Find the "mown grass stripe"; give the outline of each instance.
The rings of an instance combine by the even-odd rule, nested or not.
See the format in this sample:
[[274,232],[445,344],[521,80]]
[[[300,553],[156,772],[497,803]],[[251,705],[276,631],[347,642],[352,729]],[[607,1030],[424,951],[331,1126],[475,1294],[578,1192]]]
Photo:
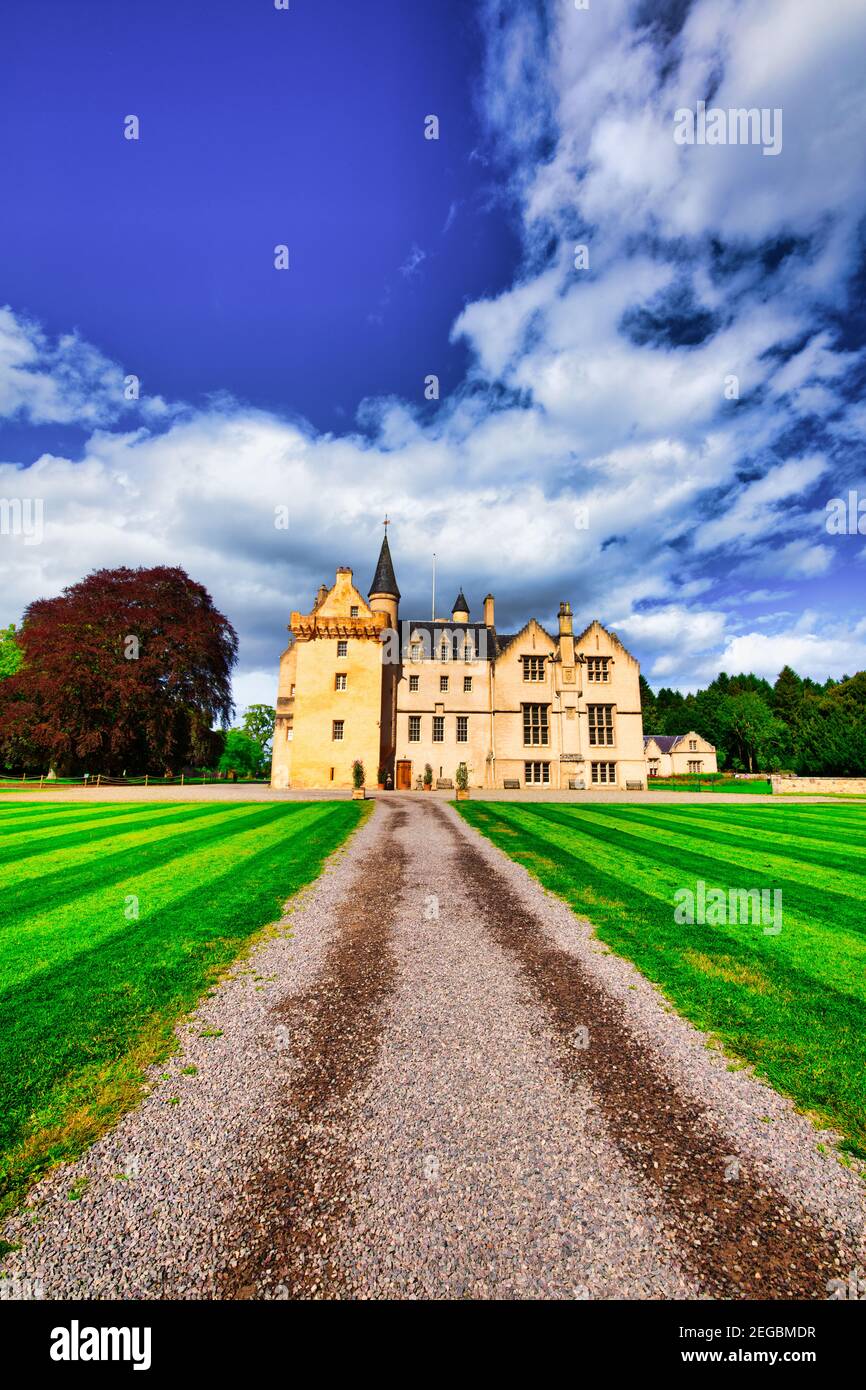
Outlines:
[[[774,829],[772,840],[774,855],[823,868],[831,857],[834,867],[861,874],[866,863],[866,845],[839,847],[838,842],[833,840],[816,841],[790,832]],[[709,831],[713,841],[721,845],[751,850],[755,844],[754,827],[750,835],[745,827],[722,824],[696,814],[688,818],[689,831],[696,835]],[[682,833],[683,819],[641,807],[629,819],[629,824],[641,824]]]
[[211,808],[204,806],[169,806],[162,808],[160,816],[143,818],[132,812],[115,817],[108,821],[101,819],[62,825],[40,826],[36,837],[31,831],[21,831],[0,841],[0,869],[7,863],[21,864],[62,850],[71,853],[80,846],[94,847],[102,841],[126,830],[143,831],[187,822],[198,817],[205,817]]
[[[574,862],[579,855],[585,855],[585,866],[607,875],[606,892],[624,877],[629,893],[618,898],[606,897],[600,901],[608,908],[641,905],[648,914],[660,912],[674,925],[675,889],[694,885],[694,879],[679,866],[666,869],[621,846],[613,837],[603,837],[601,843],[550,823],[535,804],[526,817],[521,806],[506,813],[507,821],[521,828],[521,844],[530,843],[532,849],[512,852],[541,881],[560,855],[560,867],[566,866],[578,900],[597,907],[599,899],[583,880],[584,865]],[[782,969],[796,928],[800,945],[815,929],[810,917],[787,906],[785,910],[785,929],[782,936],[765,936],[762,924],[727,924],[711,927],[697,923],[685,929],[698,942],[702,932],[709,932],[708,940],[726,942],[726,948],[744,957],[767,958]],[[860,933],[847,942],[840,931],[827,983],[844,997],[848,987],[840,966],[848,962],[851,979],[858,980],[866,960],[866,946]],[[725,864],[716,882],[723,880],[725,887],[744,887],[735,865]],[[489,834],[499,834],[503,848],[514,842],[502,835],[502,827],[480,827]],[[677,924],[676,931],[681,934],[684,929]]]
[[[789,891],[805,889],[815,893],[815,874],[807,864],[801,870],[794,862],[765,848],[754,850],[750,841],[747,846],[737,848],[737,868],[751,881],[729,886],[756,887],[787,887]],[[679,848],[668,849],[650,827],[643,825],[631,818],[627,829],[617,826],[613,832],[620,843],[623,837],[634,843],[635,853],[643,852],[655,859],[676,863],[680,861]],[[684,828],[678,832],[677,846],[683,844],[695,862],[701,862],[708,871],[715,863],[729,864],[724,846],[704,835],[694,834]],[[820,891],[822,895],[830,893],[836,898],[858,899],[862,891],[862,878],[858,874],[831,864],[825,864]],[[586,833],[595,833],[602,818],[588,816],[580,818]],[[549,807],[547,814],[550,819],[568,825],[554,807]]]
[[[59,850],[47,857],[41,862],[40,887],[51,900],[59,900],[126,877],[140,857],[155,857],[158,862],[182,851],[183,842],[190,833],[181,826],[169,828],[163,836],[157,824],[142,832],[124,832],[82,861]],[[267,820],[274,803],[252,804],[242,808],[222,807],[218,813],[212,807],[204,826],[195,833],[207,841],[218,838],[229,831],[236,815],[239,822],[259,816]],[[27,882],[19,882],[13,866],[6,866],[0,873],[0,931],[5,921],[14,921],[19,912],[27,912],[32,893]]]
[[[144,864],[122,881],[107,879],[92,892],[38,911],[19,921],[11,946],[5,946],[6,938],[0,933],[0,995],[11,975],[22,981],[44,972],[58,960],[70,960],[73,950],[92,949],[113,934],[134,931],[142,915],[186,891],[187,882],[197,862],[206,864],[216,855],[231,852],[233,862],[239,866],[272,839],[279,838],[285,846],[291,843],[281,824],[275,805],[269,818],[254,821],[238,819],[222,828],[222,833],[205,841],[195,833],[189,836],[186,846],[181,840],[174,854],[156,864]],[[293,835],[304,835],[325,810],[311,809],[293,824]],[[129,896],[136,897],[139,919],[129,919],[125,914]],[[202,859],[201,846],[208,848]]]
[[89,801],[83,802],[41,802],[37,805],[16,805],[0,804],[0,826],[10,823],[38,825],[45,816],[64,816],[73,820],[84,814],[100,812],[110,814],[134,806],[144,814],[156,812],[168,803],[154,801],[150,802],[93,802]]
[[111,808],[121,804],[138,805],[144,810],[163,804],[154,798],[142,799],[132,796],[123,798],[107,797],[94,789],[82,797],[72,797],[66,794],[52,795],[46,792],[44,795],[23,797],[17,801],[13,798],[0,803],[0,815],[5,815],[13,812],[38,814],[47,811],[55,811],[62,810],[74,815],[95,807]]
[[[815,823],[821,826],[820,833],[797,814],[780,816],[776,811],[772,826],[774,840],[784,837],[813,842],[818,845],[841,846],[850,851],[866,853],[862,824],[848,829],[840,822],[833,822],[829,827],[825,822]],[[730,828],[753,833],[757,826],[766,827],[767,821],[757,821],[753,815],[725,814],[726,808],[694,807],[687,808],[689,823],[712,825],[722,829]],[[638,816],[650,813],[666,817],[666,823],[673,825],[682,818],[685,808],[641,805],[628,808]],[[597,809],[600,813],[604,808],[600,805]],[[713,814],[716,809],[720,811],[719,815]]]
[[45,825],[71,825],[87,820],[98,821],[109,820],[115,816],[133,813],[140,814],[143,819],[150,815],[157,815],[168,807],[176,807],[194,803],[173,802],[151,803],[122,802],[109,804],[87,805],[84,809],[79,806],[77,815],[71,815],[69,809],[57,806],[41,808],[41,814],[22,817],[4,817],[0,811],[0,843],[13,834],[38,831]]
[[[624,874],[632,894],[639,892],[655,899],[673,919],[676,891],[681,888],[695,889],[697,877],[703,877],[709,887],[720,886],[725,889],[754,887],[753,877],[728,861],[715,861],[706,856],[698,863],[693,855],[688,861],[688,873],[675,855],[672,860],[630,845],[628,832],[605,831],[599,824],[578,834],[567,824],[560,829],[533,805],[532,830],[570,856],[583,855],[589,863]],[[866,933],[860,918],[859,905],[843,900],[835,914],[834,949],[831,957],[824,949],[825,935],[814,919],[816,897],[804,905],[802,886],[775,879],[773,886],[782,889],[784,930],[781,936],[765,936],[762,925],[724,924],[713,928],[719,938],[736,943],[751,942],[755,953],[777,960],[788,956],[790,944],[795,940],[799,949],[814,949],[817,957],[810,967],[813,974],[830,986],[845,990],[862,975],[866,958]],[[535,855],[539,866],[527,861],[527,867],[543,879],[546,854]],[[558,806],[546,806],[551,813],[559,810]],[[519,819],[523,808],[514,808]],[[819,893],[816,905],[823,904]]]

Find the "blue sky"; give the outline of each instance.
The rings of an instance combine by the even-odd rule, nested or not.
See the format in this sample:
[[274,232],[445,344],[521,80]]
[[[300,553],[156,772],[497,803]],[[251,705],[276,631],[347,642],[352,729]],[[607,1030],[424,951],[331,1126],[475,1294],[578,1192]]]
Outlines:
[[[503,630],[533,615],[550,622],[560,599],[618,629],[653,683],[695,687],[723,668],[775,674],[785,661],[818,678],[866,666],[864,536],[827,533],[826,502],[855,488],[863,498],[863,258],[865,13],[855,0],[698,0],[661,3],[459,0],[428,7],[387,0],[293,0],[287,13],[265,2],[78,6],[6,6],[0,30],[8,70],[0,105],[0,497],[43,500],[44,539],[0,534],[0,623],[18,619],[25,605],[101,564],[178,562],[206,584],[242,634],[238,702],[271,697],[287,619],[341,563],[367,588],[386,510],[405,612],[428,613],[430,554],[437,551],[441,592],[463,586],[473,610],[492,588]],[[782,111],[782,152],[768,159],[757,145],[680,146],[673,140],[674,111],[698,103]],[[140,377],[141,400],[124,401],[123,379]],[[289,245],[290,270],[274,269],[276,244]],[[126,115],[139,116],[140,140],[123,139]],[[427,115],[439,117],[439,140],[423,139]],[[439,401],[424,399],[428,375],[439,376]],[[274,527],[275,508],[288,506],[289,530]],[[575,245],[587,246],[589,266],[575,268]]]

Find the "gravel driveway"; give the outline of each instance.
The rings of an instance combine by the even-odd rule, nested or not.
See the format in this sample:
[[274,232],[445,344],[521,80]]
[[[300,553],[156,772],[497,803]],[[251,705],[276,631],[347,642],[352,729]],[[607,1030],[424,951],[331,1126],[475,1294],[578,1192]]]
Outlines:
[[734,1072],[631,966],[600,947],[589,928],[436,798],[395,795],[380,799],[371,818],[293,905],[279,936],[258,947],[179,1029],[179,1053],[151,1073],[148,1098],[82,1159],[44,1179],[3,1234],[23,1247],[2,1262],[23,1296],[40,1287],[46,1297],[827,1298],[827,1282],[866,1262],[863,1181],[817,1147],[823,1137],[785,1101],[744,1071]]

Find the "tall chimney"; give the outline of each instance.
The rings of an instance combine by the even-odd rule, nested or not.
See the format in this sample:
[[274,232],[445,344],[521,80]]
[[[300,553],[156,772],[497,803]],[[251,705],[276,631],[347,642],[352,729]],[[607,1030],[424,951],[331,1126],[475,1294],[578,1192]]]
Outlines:
[[484,622],[486,626],[491,628],[495,626],[494,615],[494,598],[492,594],[489,594],[485,597],[483,606]]

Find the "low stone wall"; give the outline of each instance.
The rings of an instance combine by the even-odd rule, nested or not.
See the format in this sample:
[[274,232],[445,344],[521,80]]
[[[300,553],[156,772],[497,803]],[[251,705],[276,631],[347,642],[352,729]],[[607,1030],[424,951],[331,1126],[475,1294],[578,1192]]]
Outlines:
[[866,778],[804,777],[785,777],[773,775],[771,779],[772,791],[774,795],[800,793],[825,794],[829,793],[842,794],[866,794]]

